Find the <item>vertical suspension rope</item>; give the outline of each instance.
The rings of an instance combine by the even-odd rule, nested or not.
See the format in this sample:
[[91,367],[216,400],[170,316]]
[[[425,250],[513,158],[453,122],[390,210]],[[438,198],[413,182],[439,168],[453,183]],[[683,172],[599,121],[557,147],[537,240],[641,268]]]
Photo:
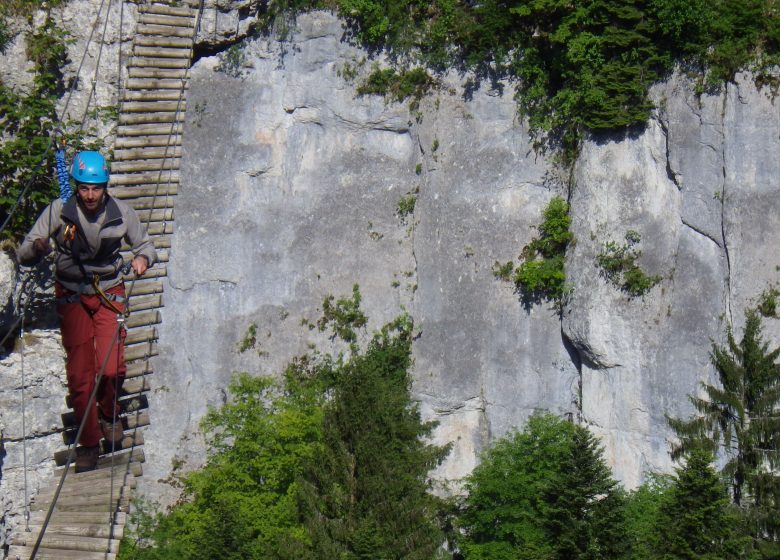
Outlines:
[[[102,55],[102,51],[105,44],[108,23],[112,2],[112,0],[108,0],[108,5],[106,9],[104,23],[95,64],[95,72],[92,78],[90,91],[87,100],[79,129],[79,131],[83,132],[88,113],[90,104],[95,94],[97,82],[97,78],[100,68],[100,63]],[[99,12],[95,25],[97,25],[100,16]],[[120,42],[120,51],[121,49],[121,40]]]
[[27,447],[26,412],[26,392],[25,388],[26,384],[24,362],[25,344],[24,337],[25,333],[24,326],[24,318],[26,314],[28,300],[24,301],[21,317],[20,340],[20,359],[21,381],[21,407],[22,429],[23,455],[24,485],[24,505],[25,532],[30,532],[29,519],[30,521],[29,494],[28,470]]
[[[113,439],[113,431],[118,418],[117,410],[119,393],[119,373],[120,359],[119,352],[117,352],[117,362],[115,370],[114,387],[114,397],[112,405],[112,413],[111,417],[112,429],[110,476],[110,487],[108,507],[108,527],[109,538],[107,542],[107,552],[110,552],[110,542],[114,535],[114,525],[116,518],[116,508],[113,507],[113,497],[115,478],[115,457],[116,445]],[[118,64],[117,73],[117,105],[119,109],[123,101],[123,81],[122,77],[123,65],[122,42],[123,37],[122,32],[123,27],[124,7],[125,1],[121,0],[120,5],[119,30]],[[121,330],[124,328],[125,314],[117,314],[117,319],[118,327],[116,335],[116,345],[121,344]],[[124,312],[126,312],[128,308],[127,294],[125,294]]]

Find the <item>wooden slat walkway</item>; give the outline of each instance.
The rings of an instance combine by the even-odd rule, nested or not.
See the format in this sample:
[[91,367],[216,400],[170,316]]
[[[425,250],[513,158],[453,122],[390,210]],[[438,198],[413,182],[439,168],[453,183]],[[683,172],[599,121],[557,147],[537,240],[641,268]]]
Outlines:
[[[139,18],[133,42],[133,52],[120,110],[109,192],[134,206],[153,239],[160,259],[142,278],[136,281],[129,299],[131,314],[127,321],[126,358],[128,369],[121,397],[125,438],[112,454],[104,443],[97,470],[78,474],[70,467],[36,558],[42,560],[110,560],[115,559],[124,530],[128,506],[138,477],[142,475],[144,428],[150,421],[146,394],[151,388],[150,376],[153,372],[150,360],[157,352],[157,326],[161,321],[160,309],[164,306],[162,277],[166,276],[174,214],[173,201],[178,191],[182,128],[197,15],[197,0],[167,3],[159,1],[139,4]],[[22,526],[13,534],[8,554],[10,560],[29,560],[62,474],[69,451],[63,447],[53,458],[58,467],[52,480],[32,499],[29,532]],[[63,414],[63,442],[70,446],[77,430],[73,412]],[[130,289],[132,277],[126,277],[126,287]],[[131,257],[123,248],[126,261]]]

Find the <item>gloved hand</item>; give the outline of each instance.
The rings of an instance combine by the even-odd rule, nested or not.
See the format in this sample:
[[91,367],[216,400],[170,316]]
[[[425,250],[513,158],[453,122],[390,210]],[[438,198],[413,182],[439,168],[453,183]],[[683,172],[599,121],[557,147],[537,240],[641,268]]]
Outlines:
[[37,255],[41,257],[48,255],[52,250],[51,246],[49,243],[48,239],[40,238],[33,241],[33,247]]

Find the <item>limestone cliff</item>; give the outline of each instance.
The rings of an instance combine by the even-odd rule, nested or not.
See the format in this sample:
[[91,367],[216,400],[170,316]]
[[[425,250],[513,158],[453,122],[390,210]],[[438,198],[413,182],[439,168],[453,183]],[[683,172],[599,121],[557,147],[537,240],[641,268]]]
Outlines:
[[[502,92],[483,87],[465,99],[462,76],[450,75],[415,108],[356,93],[356,82],[381,61],[343,40],[343,25],[334,15],[318,12],[301,16],[289,43],[266,37],[241,41],[238,60],[204,54],[193,68],[183,146],[182,187],[176,201],[176,221],[151,402],[152,424],[146,435],[145,488],[159,497],[176,493],[165,482],[175,465],[195,466],[204,460],[197,424],[209,405],[221,404],[232,372],[279,373],[288,360],[316,345],[324,352],[332,348],[326,334],[310,328],[326,295],[346,296],[357,282],[372,329],[407,309],[416,324],[414,391],[426,416],[440,421],[435,439],[455,445],[437,477],[454,482],[472,469],[481,450],[540,408],[574,417],[601,437],[617,477],[629,488],[639,483],[646,470],[669,470],[667,414],[678,416],[691,412],[686,396],[714,376],[708,357],[711,341],[721,342],[730,321],[739,334],[745,307],[779,278],[772,248],[778,240],[780,117],[774,100],[743,75],[717,95],[698,95],[682,76],[656,86],[652,94],[658,108],[643,131],[587,140],[571,174],[559,170],[548,156],[535,152],[508,85]],[[493,263],[514,259],[534,235],[543,209],[554,195],[570,199],[575,239],[567,255],[567,276],[573,290],[560,313],[547,304],[525,307],[511,285],[494,278]],[[630,298],[604,279],[595,261],[607,241],[620,241],[629,229],[641,234],[642,268],[663,278],[645,297]],[[201,40],[213,47],[242,34],[247,22],[235,12],[212,11]],[[237,344],[251,324],[257,325],[258,351],[238,353]],[[7,474],[16,462],[8,439],[0,484],[8,490],[18,482]],[[399,200],[414,196],[414,212],[400,216]],[[766,320],[766,335],[776,341],[780,332],[776,319]],[[0,372],[0,392],[16,390]],[[0,422],[7,426],[10,411],[1,410]],[[0,366],[16,368],[9,357]]]

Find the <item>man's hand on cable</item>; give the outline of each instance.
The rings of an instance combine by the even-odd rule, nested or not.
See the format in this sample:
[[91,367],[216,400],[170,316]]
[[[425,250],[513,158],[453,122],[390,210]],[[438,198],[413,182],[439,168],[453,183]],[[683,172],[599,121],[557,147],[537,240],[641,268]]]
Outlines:
[[52,250],[51,246],[48,239],[42,238],[38,238],[33,241],[33,247],[37,255],[41,257],[48,255]]
[[137,276],[142,276],[146,271],[148,267],[148,261],[146,257],[142,255],[137,255],[132,261],[131,265],[133,269]]

